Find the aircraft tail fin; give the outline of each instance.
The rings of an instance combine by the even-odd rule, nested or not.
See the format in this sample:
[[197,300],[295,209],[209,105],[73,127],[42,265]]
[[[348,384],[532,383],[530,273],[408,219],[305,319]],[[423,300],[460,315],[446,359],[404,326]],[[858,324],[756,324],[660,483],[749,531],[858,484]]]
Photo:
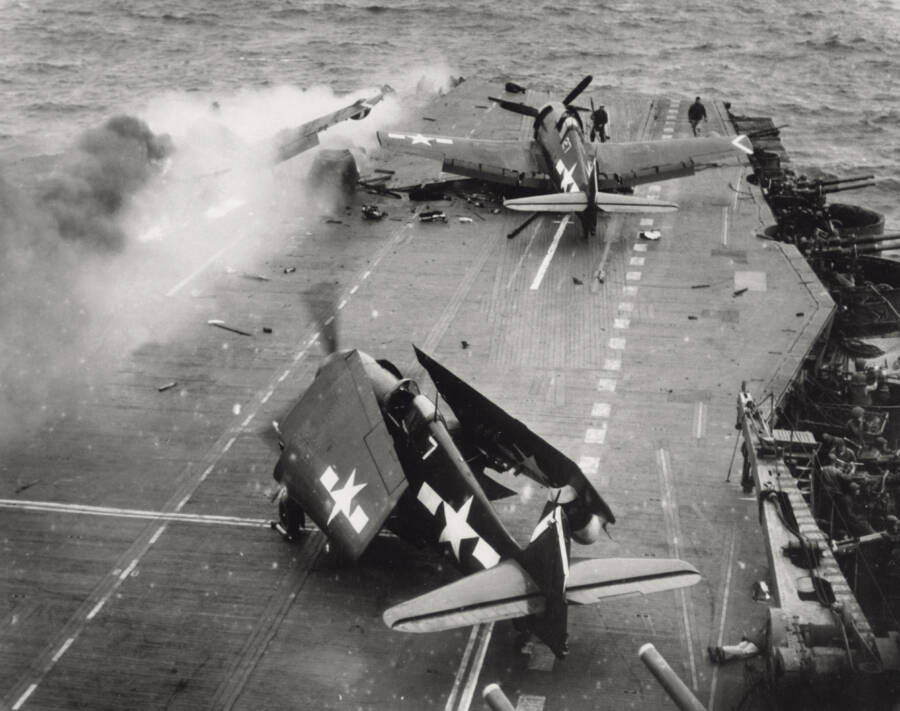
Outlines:
[[[588,209],[588,196],[582,192],[568,192],[524,197],[504,200],[504,206],[511,210],[531,212],[576,213]],[[672,202],[615,193],[596,192],[595,206],[602,212],[631,213],[667,212],[679,209],[678,205]]]

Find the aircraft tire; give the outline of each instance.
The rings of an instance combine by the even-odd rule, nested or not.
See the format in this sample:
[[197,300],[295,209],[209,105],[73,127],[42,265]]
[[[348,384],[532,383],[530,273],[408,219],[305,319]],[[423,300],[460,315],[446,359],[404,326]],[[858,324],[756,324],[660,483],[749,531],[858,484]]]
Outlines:
[[279,517],[282,525],[286,532],[289,539],[296,539],[305,526],[305,516],[304,512],[300,506],[286,495],[283,495],[279,501]]

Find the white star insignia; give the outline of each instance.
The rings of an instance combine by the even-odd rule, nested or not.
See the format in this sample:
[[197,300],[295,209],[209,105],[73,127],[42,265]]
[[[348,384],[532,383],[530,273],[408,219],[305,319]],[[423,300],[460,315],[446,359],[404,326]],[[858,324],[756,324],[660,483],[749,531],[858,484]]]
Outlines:
[[408,136],[411,141],[411,145],[419,144],[423,144],[431,148],[431,144],[430,142],[432,139],[423,135],[419,133],[419,134]]
[[563,192],[578,191],[573,175],[575,169],[574,167],[570,168],[565,165],[561,159],[559,159],[556,164],[556,169],[560,176],[560,184]]
[[466,520],[474,497],[469,497],[458,511],[445,501],[443,507],[445,519],[445,526],[439,537],[439,542],[449,542],[456,557],[460,561],[460,544],[463,539],[478,538],[478,534],[471,527]]
[[345,515],[358,534],[368,521],[368,517],[359,505],[353,507],[353,498],[368,484],[364,483],[356,485],[355,480],[356,468],[352,471],[345,485],[339,489],[334,488],[338,481],[337,475],[332,467],[328,467],[320,478],[321,483],[325,486],[333,500],[334,504],[328,519],[327,525],[341,512]]

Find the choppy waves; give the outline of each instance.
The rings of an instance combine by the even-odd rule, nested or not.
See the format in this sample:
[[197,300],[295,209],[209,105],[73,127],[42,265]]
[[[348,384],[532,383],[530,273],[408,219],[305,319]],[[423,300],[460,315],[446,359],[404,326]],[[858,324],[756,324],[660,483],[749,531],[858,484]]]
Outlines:
[[399,83],[424,67],[442,65],[457,74],[512,78],[538,87],[570,86],[587,72],[594,75],[598,86],[729,100],[737,113],[771,115],[778,124],[789,124],[783,135],[797,167],[833,173],[876,172],[883,178],[878,187],[853,197],[888,207],[888,220],[900,221],[900,207],[896,206],[900,135],[900,43],[900,16],[891,0],[862,0],[854,5],[828,0],[815,6],[794,7],[766,0],[738,7],[698,0],[675,4],[655,0],[604,2],[581,0],[533,5],[493,0],[467,0],[437,5],[420,0],[323,2],[242,0],[164,2],[157,0],[114,2],[85,0],[76,7],[45,0],[9,5],[0,38],[5,50],[0,76],[8,100],[0,109],[0,132],[26,143],[61,143],[116,111],[168,90],[223,92],[264,85],[328,85],[343,92],[374,83]]

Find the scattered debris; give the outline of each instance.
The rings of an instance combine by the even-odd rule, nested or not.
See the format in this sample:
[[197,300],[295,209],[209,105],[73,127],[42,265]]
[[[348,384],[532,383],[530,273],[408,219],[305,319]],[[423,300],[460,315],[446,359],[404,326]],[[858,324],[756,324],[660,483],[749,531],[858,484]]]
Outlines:
[[468,349],[470,345],[468,341],[464,340],[461,340],[461,345],[462,349]]
[[712,285],[708,284],[696,284],[698,285],[693,285],[692,284],[691,289],[695,289],[708,288]]
[[263,327],[262,329],[263,333],[268,334],[269,334],[273,333],[273,329],[270,327]]
[[576,277],[572,277],[573,283],[576,285],[583,285],[583,281],[579,279]]
[[242,277],[248,279],[259,281],[263,281],[267,282],[272,280],[270,278],[260,274],[245,273],[240,274]]
[[376,205],[363,205],[361,208],[363,218],[369,220],[380,220],[387,216],[387,212],[383,211]]
[[343,224],[342,220],[330,217],[326,217],[323,221],[327,224]]
[[733,292],[733,296],[737,297],[743,294],[748,291],[748,287],[744,287]]
[[296,272],[296,267],[290,266],[292,267],[286,267],[283,269],[283,273],[286,274],[290,274]]
[[15,494],[19,494],[27,490],[38,483],[39,483],[39,480],[36,480],[29,483],[22,485],[15,489]]
[[428,210],[419,214],[419,220],[422,222],[433,222],[440,221],[446,223],[448,220],[446,214],[440,210]]
[[158,387],[158,392],[163,392],[175,388],[177,385],[177,381],[172,381]]
[[469,217],[465,217],[461,216],[457,218],[459,222],[464,224],[468,224],[473,222],[473,219]]
[[208,325],[214,326],[240,335],[249,336],[253,336],[249,332],[226,325],[224,321],[217,319],[212,319],[207,321]]
[[660,239],[661,235],[661,231],[657,230],[648,230],[639,232],[639,238],[651,241],[656,241]]
[[803,317],[805,316],[805,312],[796,312],[795,316],[798,317]]
[[500,208],[494,208],[492,209],[491,210],[491,214],[497,215],[495,214],[500,214],[501,211]]
[[694,315],[688,315],[688,320],[698,320],[698,317]]

